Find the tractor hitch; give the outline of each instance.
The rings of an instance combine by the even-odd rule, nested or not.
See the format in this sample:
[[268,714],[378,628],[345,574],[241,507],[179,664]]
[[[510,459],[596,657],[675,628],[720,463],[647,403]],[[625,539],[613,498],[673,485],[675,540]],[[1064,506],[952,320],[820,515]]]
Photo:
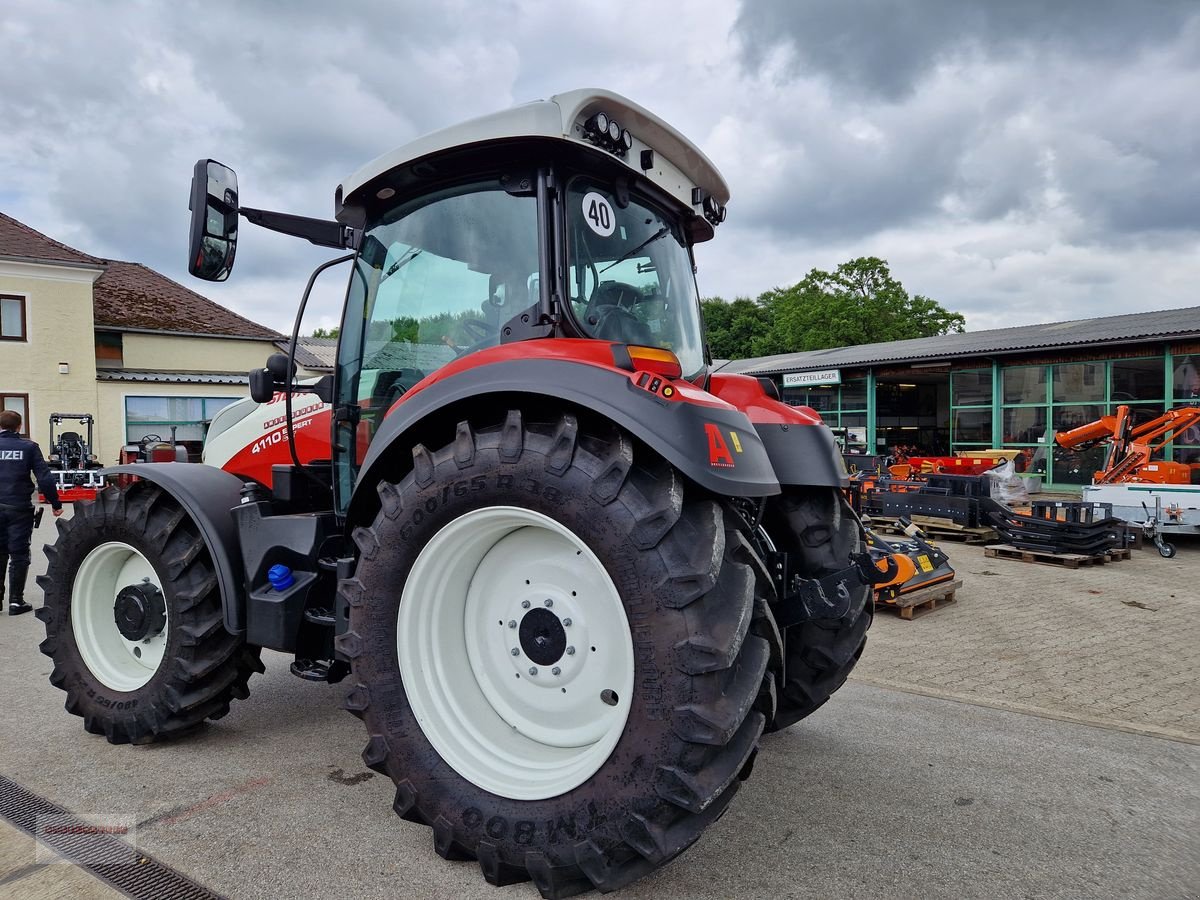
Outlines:
[[781,597],[774,611],[776,621],[780,629],[812,620],[840,620],[848,614],[852,606],[854,589],[885,582],[896,576],[899,567],[891,557],[886,559],[887,570],[878,568],[868,551],[850,556],[850,566],[821,578],[804,578],[797,574],[789,576],[791,553],[775,552],[773,566]]

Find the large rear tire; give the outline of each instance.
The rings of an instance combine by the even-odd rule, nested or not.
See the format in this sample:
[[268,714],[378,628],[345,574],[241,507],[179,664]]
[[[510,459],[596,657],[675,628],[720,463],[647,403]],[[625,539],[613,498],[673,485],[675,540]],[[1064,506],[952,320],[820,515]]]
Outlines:
[[[862,585],[853,594],[845,615],[839,619],[816,619],[784,629],[784,676],[777,702],[776,714],[767,726],[770,731],[780,730],[815,712],[844,684],[863,652],[874,611],[872,586]],[[769,502],[763,523],[778,549],[792,553],[800,565],[792,570],[806,578],[820,578],[848,567],[851,555],[864,551],[860,525],[841,492],[831,488],[791,488]]]
[[72,518],[59,520],[57,543],[45,546],[49,570],[37,580],[45,594],[45,605],[36,612],[47,630],[39,649],[54,661],[50,682],[67,693],[66,710],[83,718],[85,729],[114,743],[146,743],[179,734],[228,713],[231,700],[247,698],[249,675],[263,671],[259,649],[228,633],[223,626],[221,599],[211,559],[197,528],[181,505],[160,487],[142,481],[125,490],[110,485],[92,502],[77,503]]
[[726,537],[722,507],[711,499],[689,499],[676,472],[614,428],[587,434],[570,414],[547,424],[525,424],[519,411],[510,411],[504,423],[478,429],[460,422],[456,439],[438,450],[413,449],[413,470],[397,484],[380,483],[381,508],[372,525],[354,532],[362,555],[355,576],[340,586],[350,610],[350,629],[337,643],[354,670],[344,704],[368,726],[365,763],[396,782],[395,810],[402,818],[432,827],[435,851],[447,859],[478,859],[486,879],[497,885],[532,879],[546,899],[619,888],[679,855],[724,811],[752,759],[766,717],[756,709],[766,677],[769,645],[750,631],[760,576],[735,557]]

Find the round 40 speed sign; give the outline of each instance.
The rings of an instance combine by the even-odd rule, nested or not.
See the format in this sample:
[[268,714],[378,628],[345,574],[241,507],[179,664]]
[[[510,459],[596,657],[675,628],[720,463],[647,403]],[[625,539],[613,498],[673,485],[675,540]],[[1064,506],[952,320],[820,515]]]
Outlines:
[[614,210],[609,202],[602,194],[593,191],[584,195],[582,202],[582,210],[585,220],[592,231],[604,238],[612,235],[616,226]]

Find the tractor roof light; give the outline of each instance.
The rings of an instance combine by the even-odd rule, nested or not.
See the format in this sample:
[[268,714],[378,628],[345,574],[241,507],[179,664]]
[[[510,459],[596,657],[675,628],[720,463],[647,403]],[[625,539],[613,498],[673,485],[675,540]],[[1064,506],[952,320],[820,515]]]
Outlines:
[[619,156],[624,157],[631,148],[633,143],[632,136],[604,111],[598,111],[585,121],[582,129],[586,139]]
[[718,225],[724,221],[726,216],[726,208],[719,203],[714,197],[708,195],[704,197],[703,208],[705,218],[714,226]]

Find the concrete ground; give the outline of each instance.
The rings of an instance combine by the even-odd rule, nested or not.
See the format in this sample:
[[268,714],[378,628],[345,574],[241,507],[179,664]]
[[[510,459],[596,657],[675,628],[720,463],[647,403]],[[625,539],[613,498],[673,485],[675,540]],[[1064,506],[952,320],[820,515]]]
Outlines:
[[[766,741],[754,772],[726,814],[687,855],[622,893],[623,897],[794,897],[1181,898],[1200,897],[1200,731],[1197,725],[1200,544],[1193,543],[1168,562],[1150,550],[1102,568],[1067,571],[986,558],[975,547],[947,546],[964,579],[959,604],[907,622],[881,612],[855,680],[812,718]],[[293,679],[281,654],[265,653],[268,673],[251,681],[252,695],[223,720],[178,743],[135,748],[110,746],[62,710],[63,693],[47,684],[50,662],[37,651],[41,623],[27,616],[0,618],[1,774],[80,815],[133,815],[137,847],[229,898],[329,897],[533,898],[531,885],[489,888],[473,863],[446,863],[434,853],[428,831],[393,816],[391,784],[362,766],[362,725],[337,708],[337,690]],[[67,864],[32,869],[32,841],[0,824],[0,897],[105,896],[99,883]]]

